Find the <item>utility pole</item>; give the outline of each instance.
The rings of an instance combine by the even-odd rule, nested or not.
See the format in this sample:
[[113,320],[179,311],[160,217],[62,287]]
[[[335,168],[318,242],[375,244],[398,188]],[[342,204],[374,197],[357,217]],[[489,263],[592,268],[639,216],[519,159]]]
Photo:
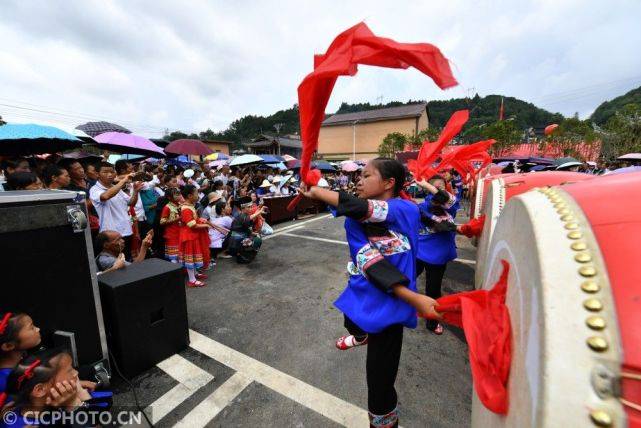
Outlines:
[[352,122],[353,128],[353,161],[356,161],[355,155],[356,151],[356,125],[358,121],[359,120],[356,120]]
[[280,130],[283,124],[281,123],[277,123],[273,125],[277,133],[277,136],[278,152],[279,157],[281,154],[281,146],[279,137],[280,133]]

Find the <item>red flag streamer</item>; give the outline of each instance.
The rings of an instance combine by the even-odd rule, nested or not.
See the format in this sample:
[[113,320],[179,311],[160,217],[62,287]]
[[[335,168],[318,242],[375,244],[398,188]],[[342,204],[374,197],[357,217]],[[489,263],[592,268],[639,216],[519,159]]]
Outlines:
[[469,118],[469,110],[461,110],[455,112],[450,118],[438,138],[436,142],[432,143],[425,141],[420,150],[417,159],[408,161],[408,168],[417,180],[428,179],[437,173],[432,167],[432,165],[439,155],[441,151],[461,130]]
[[[485,165],[491,163],[491,157],[487,152],[490,146],[494,144],[496,140],[490,139],[488,140],[480,141],[473,144],[455,147],[451,152],[444,156],[439,164],[436,168],[439,171],[446,170],[452,168],[456,170],[467,183],[476,173],[481,168]],[[479,168],[475,168],[473,163],[480,161],[483,163]]]
[[480,217],[472,219],[467,223],[461,225],[460,230],[461,233],[469,238],[477,237],[480,236],[483,229],[485,219],[485,215],[481,215]]
[[413,67],[432,78],[442,90],[458,84],[452,73],[447,59],[436,46],[425,43],[400,43],[390,39],[376,36],[365,23],[359,23],[338,35],[331,44],[325,54],[314,56],[314,71],[307,75],[298,87],[300,125],[303,149],[301,159],[301,180],[308,185],[317,185],[319,175],[310,170],[312,156],[317,149],[320,126],[325,117],[325,110],[338,76],[354,76],[358,70],[358,64],[405,69]]
[[491,290],[477,290],[449,295],[437,299],[438,305],[435,309],[443,315],[443,321],[463,329],[469,348],[469,357],[475,390],[481,402],[491,411],[498,414],[506,414],[508,409],[508,397],[507,384],[511,362],[511,328],[509,312],[505,302],[509,269],[509,262],[502,260],[503,270],[501,276]]

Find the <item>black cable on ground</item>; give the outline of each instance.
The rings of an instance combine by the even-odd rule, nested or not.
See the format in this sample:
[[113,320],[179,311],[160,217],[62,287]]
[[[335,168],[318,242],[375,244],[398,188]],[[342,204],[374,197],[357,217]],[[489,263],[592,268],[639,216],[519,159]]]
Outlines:
[[138,410],[140,411],[151,428],[154,428],[154,425],[149,418],[140,404],[139,400],[137,395],[136,388],[131,381],[122,374],[112,353],[109,350],[109,354],[113,363],[115,369],[120,378],[125,381],[128,385],[134,396],[135,403]]

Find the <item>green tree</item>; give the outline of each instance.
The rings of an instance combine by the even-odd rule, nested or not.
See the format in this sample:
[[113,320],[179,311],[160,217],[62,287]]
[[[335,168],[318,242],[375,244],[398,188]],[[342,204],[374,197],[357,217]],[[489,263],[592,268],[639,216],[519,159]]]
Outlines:
[[620,110],[615,112],[608,120],[603,129],[597,133],[603,142],[602,147],[602,156],[607,159],[612,160],[624,154],[632,152],[641,152],[641,104],[627,104]]
[[493,151],[499,155],[506,150],[509,150],[513,146],[521,143],[523,134],[516,124],[514,120],[505,120],[501,121],[497,121],[478,128],[480,139],[493,139],[497,141],[493,146]]
[[394,132],[387,135],[379,146],[378,151],[379,156],[384,157],[395,157],[396,152],[403,151],[405,147],[409,142],[407,135],[399,132]]

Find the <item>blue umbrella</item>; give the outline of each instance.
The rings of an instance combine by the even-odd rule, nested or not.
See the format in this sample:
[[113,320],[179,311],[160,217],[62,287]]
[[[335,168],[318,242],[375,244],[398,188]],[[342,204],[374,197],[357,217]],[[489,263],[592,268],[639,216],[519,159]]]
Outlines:
[[276,155],[262,154],[258,156],[263,159],[265,163],[270,164],[278,163],[280,162],[284,162],[284,158],[280,156]]
[[620,168],[612,171],[607,174],[616,174],[633,172],[637,172],[641,171],[641,166],[630,166],[628,167]]
[[318,160],[313,162],[312,163],[312,167],[320,170],[321,171],[327,171],[331,172],[335,171],[335,168],[329,162],[322,160]]
[[32,124],[7,124],[0,127],[0,155],[16,156],[47,153],[52,153],[81,147],[83,143],[80,139],[55,127]]

